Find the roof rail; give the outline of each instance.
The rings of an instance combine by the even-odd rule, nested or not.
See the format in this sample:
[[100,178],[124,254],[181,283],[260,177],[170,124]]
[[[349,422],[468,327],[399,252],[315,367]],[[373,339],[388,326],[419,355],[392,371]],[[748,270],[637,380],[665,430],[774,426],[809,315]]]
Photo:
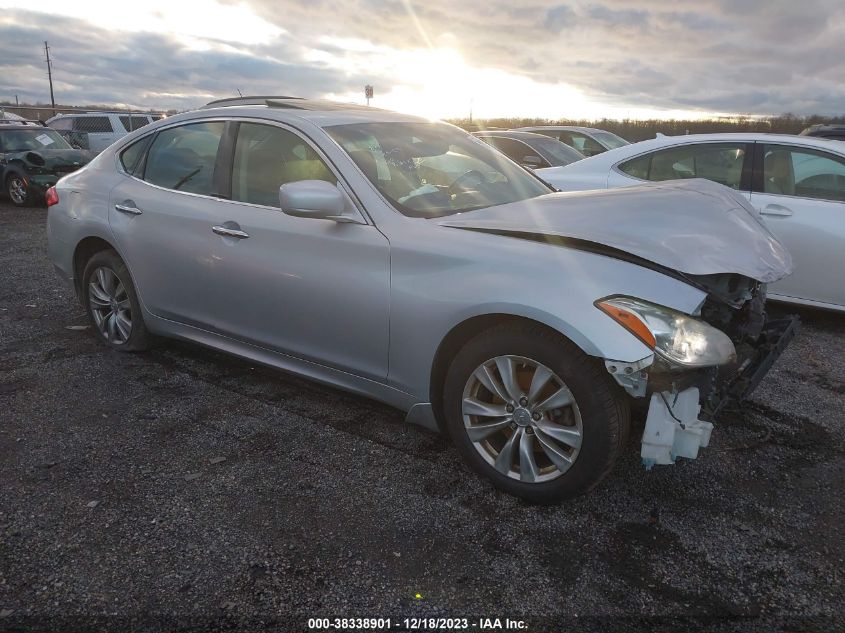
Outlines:
[[21,125],[35,125],[43,127],[47,127],[47,125],[44,121],[40,120],[24,119],[12,119],[0,118],[0,125],[16,124]]
[[271,100],[302,100],[303,98],[299,97],[278,95],[276,96],[271,95],[269,96],[246,96],[231,98],[226,98],[212,101],[207,103],[203,108],[245,105],[264,105]]

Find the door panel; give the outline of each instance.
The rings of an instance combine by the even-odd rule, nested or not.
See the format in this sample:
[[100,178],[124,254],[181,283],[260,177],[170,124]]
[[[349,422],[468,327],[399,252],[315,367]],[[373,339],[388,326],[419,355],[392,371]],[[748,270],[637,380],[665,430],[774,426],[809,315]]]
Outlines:
[[840,272],[845,268],[845,160],[826,153],[790,146],[757,144],[755,166],[754,190],[749,198],[768,227],[784,244],[791,253],[795,267],[792,275],[769,286],[770,293],[845,306],[845,285]]
[[216,241],[209,253],[210,259],[196,283],[205,287],[207,309],[213,316],[213,329],[241,340],[376,379],[386,378],[389,327],[390,254],[387,239],[372,225],[339,224],[332,221],[288,216],[280,210],[227,202],[214,225],[232,228],[247,234],[248,239],[214,234],[210,223],[205,229]]
[[242,340],[375,379],[385,379],[387,372],[389,329],[390,252],[388,240],[374,226],[366,224],[342,224],[329,220],[293,217],[280,211],[278,191],[281,184],[303,180],[322,180],[337,184],[337,177],[313,146],[288,128],[242,121],[238,127],[231,160],[220,161],[233,166],[229,186],[232,200],[223,202],[214,225],[242,231],[248,238],[215,234],[215,245],[211,250],[214,274],[198,281],[213,287],[214,329]]
[[[218,194],[215,176],[218,150],[225,128],[224,122],[202,122],[167,128],[157,133],[150,144],[144,172],[134,168],[145,181],[126,175],[112,191],[110,197],[109,220],[118,245],[130,268],[139,294],[147,309],[155,315],[200,327],[209,327],[213,320],[210,312],[208,286],[197,282],[212,276],[215,265],[212,252],[219,239],[211,230],[228,208],[212,195]],[[122,161],[134,146],[121,155]]]
[[[119,248],[126,259],[138,292],[146,308],[157,316],[204,328],[212,327],[213,319],[208,281],[213,278],[219,265],[213,254],[220,238],[212,232],[212,227],[225,217],[228,208],[221,200],[162,189],[127,176],[110,194],[109,220]],[[118,207],[136,207],[140,214],[117,210]]]

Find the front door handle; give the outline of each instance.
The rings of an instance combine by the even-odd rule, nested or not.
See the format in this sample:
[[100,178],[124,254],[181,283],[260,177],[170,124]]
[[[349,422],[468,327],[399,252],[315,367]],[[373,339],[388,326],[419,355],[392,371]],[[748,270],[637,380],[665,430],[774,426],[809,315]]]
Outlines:
[[765,215],[786,217],[793,215],[792,210],[782,205],[776,204],[768,204],[760,211],[761,215]]
[[212,227],[213,232],[219,235],[228,237],[232,237],[240,239],[245,239],[249,237],[247,233],[241,230],[227,227],[225,226],[218,225]]
[[114,207],[116,211],[130,215],[141,215],[142,211],[136,207],[122,204],[115,204]]

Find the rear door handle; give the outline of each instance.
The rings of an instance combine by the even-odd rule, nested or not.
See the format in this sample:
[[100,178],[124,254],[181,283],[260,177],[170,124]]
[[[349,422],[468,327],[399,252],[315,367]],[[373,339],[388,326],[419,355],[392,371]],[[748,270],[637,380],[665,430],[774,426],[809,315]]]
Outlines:
[[142,211],[134,206],[130,206],[122,204],[115,204],[114,207],[117,211],[130,215],[141,215]]
[[249,238],[249,235],[245,232],[241,230],[232,228],[225,227],[225,226],[218,225],[212,227],[213,232],[219,235],[228,237],[232,237],[240,239],[244,239]]
[[776,204],[768,204],[760,211],[761,215],[765,215],[786,217],[793,215],[792,210],[782,205]]

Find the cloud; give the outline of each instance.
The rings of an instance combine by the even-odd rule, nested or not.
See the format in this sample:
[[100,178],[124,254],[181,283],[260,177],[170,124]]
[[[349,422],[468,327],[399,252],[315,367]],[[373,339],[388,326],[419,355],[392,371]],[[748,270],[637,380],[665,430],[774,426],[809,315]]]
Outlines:
[[[627,0],[546,2],[501,0],[429,0],[411,3],[418,23],[431,41],[448,30],[467,64],[479,68],[490,67],[543,82],[564,81],[585,93],[590,98],[622,107],[644,107],[717,109],[724,112],[779,113],[784,111],[837,114],[845,111],[845,94],[841,79],[845,74],[845,21],[830,18],[841,13],[841,0],[675,0],[640,0],[634,5]],[[399,49],[422,46],[416,24],[400,1],[361,0],[343,5],[321,2],[305,7],[295,2],[280,12],[277,0],[248,0],[263,18],[307,39],[322,34],[358,38]]]
[[[43,55],[43,40],[49,40],[57,102],[78,104],[117,103],[165,109],[195,107],[217,97],[236,96],[239,88],[245,93],[266,94],[304,93],[321,94],[360,83],[327,66],[303,64],[299,46],[281,38],[270,45],[236,48],[224,42],[209,40],[189,44],[174,35],[143,32],[116,32],[99,28],[79,19],[53,16],[48,19],[37,13],[16,11],[0,16],[0,75],[4,77],[2,98],[10,99],[17,95],[23,100],[48,101],[49,92]],[[265,54],[270,47],[275,55]]]
[[[587,101],[616,108],[656,108],[763,114],[784,112],[838,114],[845,112],[845,21],[829,18],[842,12],[839,0],[674,0],[640,0],[634,5],[624,0],[567,0],[514,2],[510,0],[369,0],[292,2],[277,0],[219,0],[234,8],[251,10],[263,32],[259,42],[247,43],[181,32],[121,31],[97,26],[96,15],[86,20],[24,10],[0,12],[0,74],[4,79],[0,98],[46,99],[47,88],[40,42],[49,39],[56,62],[57,100],[78,103],[109,102],[161,107],[191,107],[213,98],[243,93],[290,93],[308,96],[358,93],[367,82],[376,85],[377,94],[420,87],[415,72],[429,47],[453,49],[467,68],[496,70],[506,92],[508,76],[547,86],[564,84],[579,92]],[[454,56],[433,54],[424,74],[428,80],[452,73]],[[524,116],[531,116],[537,104],[525,103]],[[567,116],[567,103],[560,103],[560,116]]]

